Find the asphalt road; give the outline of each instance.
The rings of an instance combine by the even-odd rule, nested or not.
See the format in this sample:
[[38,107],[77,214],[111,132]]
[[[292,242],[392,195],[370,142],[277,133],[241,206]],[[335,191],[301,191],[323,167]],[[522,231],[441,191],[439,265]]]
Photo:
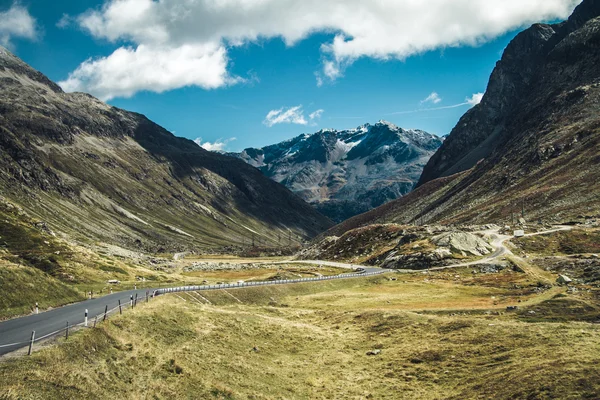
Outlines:
[[[130,296],[138,294],[138,304],[145,301],[146,291],[151,295],[155,290],[160,294],[171,292],[235,289],[244,287],[286,284],[358,277],[354,274],[343,274],[337,276],[262,282],[254,282],[214,285],[177,287],[169,289],[162,288],[158,289],[143,289],[126,291],[111,294],[103,297],[92,299],[43,312],[0,322],[0,356],[27,346],[33,330],[37,339],[65,328],[68,320],[70,327],[84,322],[86,308],[88,311],[88,324],[92,326],[94,317],[104,313],[106,305],[109,310],[117,307],[120,299],[122,305],[130,305]],[[356,269],[361,268],[365,269],[360,276],[383,273],[381,269],[356,265],[351,267],[346,263],[346,268]],[[315,261],[314,263],[325,265],[338,264],[334,263]]]
[[124,305],[128,305],[130,301],[130,296],[137,293],[138,297],[138,303],[145,301],[146,289],[139,289],[110,294],[103,297],[91,299],[43,312],[0,322],[0,346],[13,343],[21,343],[10,346],[0,347],[0,355],[3,355],[25,346],[22,342],[27,342],[30,340],[32,331],[36,330],[36,338],[42,337],[52,332],[65,328],[68,321],[71,326],[76,324],[83,323],[85,315],[85,310],[88,309],[89,324],[93,324],[93,317],[104,312],[106,305],[110,309],[118,306],[118,299]]

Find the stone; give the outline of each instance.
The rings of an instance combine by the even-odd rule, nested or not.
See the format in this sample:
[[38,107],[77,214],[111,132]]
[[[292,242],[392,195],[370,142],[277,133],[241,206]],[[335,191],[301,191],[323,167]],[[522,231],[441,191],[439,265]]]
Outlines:
[[451,232],[445,232],[435,236],[431,240],[436,246],[446,248],[455,253],[476,256],[481,256],[489,254],[492,252],[493,248],[490,244],[478,236],[471,233],[458,231]]
[[367,352],[366,355],[371,356],[375,356],[380,354],[381,352],[381,350],[377,349],[376,350],[372,350]]
[[558,280],[557,278],[557,283],[562,285],[571,283],[572,281],[572,279],[565,275],[559,275]]

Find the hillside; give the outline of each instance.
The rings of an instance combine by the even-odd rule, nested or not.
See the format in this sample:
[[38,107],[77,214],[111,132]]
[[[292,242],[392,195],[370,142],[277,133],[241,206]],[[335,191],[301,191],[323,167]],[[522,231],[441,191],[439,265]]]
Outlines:
[[0,190],[7,199],[23,208],[31,217],[40,221],[60,236],[83,243],[101,242],[152,253],[194,250],[220,250],[227,246],[248,247],[254,242],[267,246],[294,245],[317,234],[330,226],[330,221],[284,187],[263,176],[260,172],[238,159],[206,151],[191,141],[176,137],[142,115],[115,108],[83,93],[67,94],[47,78],[4,49],[0,47]]
[[440,138],[420,130],[405,130],[385,121],[381,121],[374,125],[366,124],[355,129],[338,131],[329,129],[323,130],[311,135],[301,135],[293,139],[259,149],[250,148],[233,155],[260,169],[265,175],[283,184],[330,218],[338,222],[367,211],[405,195],[413,189],[427,161],[442,143]]
[[420,223],[512,223],[523,214],[528,221],[561,222],[600,216],[600,162],[600,120],[598,116],[600,95],[600,2],[584,1],[566,22],[552,25],[537,24],[519,34],[508,46],[492,74],[483,101],[464,116],[424,169],[418,188],[409,195],[375,210],[345,222],[328,233],[338,236],[350,229],[377,222]]

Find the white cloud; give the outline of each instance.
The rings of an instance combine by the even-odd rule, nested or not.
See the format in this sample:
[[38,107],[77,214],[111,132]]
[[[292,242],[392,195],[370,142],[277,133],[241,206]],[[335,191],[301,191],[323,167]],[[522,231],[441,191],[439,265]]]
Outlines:
[[[414,110],[393,112],[395,113],[384,114],[386,115],[384,116],[411,114],[424,112],[444,110],[457,108],[467,106],[473,107],[481,102],[485,93],[477,93],[469,97],[465,98],[465,101],[461,103],[446,106],[429,108],[422,108]],[[423,104],[427,99],[422,102]]]
[[214,142],[202,142],[202,138],[198,138],[194,140],[195,143],[206,150],[211,151],[225,151],[226,148],[229,143],[233,141],[237,140],[236,137],[233,137],[228,139],[222,140],[224,139],[219,139]]
[[427,98],[421,101],[421,104],[430,103],[437,104],[441,102],[442,100],[438,93],[434,92],[432,92]]
[[14,37],[32,40],[36,40],[38,36],[38,32],[36,20],[29,14],[28,10],[16,2],[7,10],[0,12],[0,44],[8,47],[12,46],[11,41]]
[[289,123],[302,125],[306,125],[309,123],[304,116],[302,105],[286,108],[281,108],[277,110],[272,110],[268,113],[263,122],[266,126],[271,127],[277,124],[284,123]]
[[270,111],[263,122],[266,126],[271,127],[277,124],[286,123],[316,126],[316,122],[320,119],[325,110],[319,109],[309,114],[307,119],[304,114],[303,105],[298,106],[290,107],[289,108],[283,107],[279,109]]
[[466,98],[466,103],[472,106],[478,105],[482,100],[484,95],[484,93],[474,93],[470,98]]
[[88,91],[104,100],[108,100],[117,97],[130,97],[141,90],[148,90],[159,93],[176,88],[188,86],[198,86],[205,89],[213,89],[238,82],[240,78],[231,77],[226,70],[228,61],[225,48],[221,46],[199,45],[184,45],[172,48],[140,45],[136,48],[121,47],[109,56],[96,59],[90,59],[81,64],[66,80],[59,83],[65,91]]
[[309,118],[312,122],[313,121],[320,119],[325,110],[322,109],[320,109],[313,112],[314,113],[309,114]]
[[[151,70],[154,64],[168,63],[169,49],[193,48],[205,50],[208,54],[193,53],[180,60],[186,66],[193,60],[210,58],[216,49],[221,49],[221,59],[227,60],[227,49],[262,39],[281,38],[290,46],[316,32],[333,33],[334,39],[321,45],[323,62],[317,77],[317,83],[322,84],[340,78],[352,63],[363,56],[382,60],[401,59],[427,51],[448,47],[479,44],[511,30],[536,22],[566,17],[581,0],[430,0],[426,1],[404,0],[202,0],[107,0],[102,8],[88,11],[78,17],[78,24],[95,37],[115,42],[125,41],[137,46],[136,53],[142,46],[157,57],[138,62],[143,71]],[[167,90],[190,84],[205,87],[204,82],[212,82],[211,87],[230,84],[227,62],[218,62],[206,71],[208,78],[199,78],[203,71],[195,71],[196,79],[179,81],[183,78],[173,78],[159,90]],[[105,62],[105,73],[140,81],[137,85],[132,85],[128,93],[138,90],[154,90],[157,79],[143,80],[135,79],[139,68],[130,68],[123,64]],[[95,92],[113,92],[113,80],[95,79],[97,72],[94,68],[82,68],[75,78],[82,83],[74,85]]]
[[63,29],[68,27],[72,25],[75,21],[76,22],[74,18],[71,15],[64,13],[60,19],[56,24],[56,27]]

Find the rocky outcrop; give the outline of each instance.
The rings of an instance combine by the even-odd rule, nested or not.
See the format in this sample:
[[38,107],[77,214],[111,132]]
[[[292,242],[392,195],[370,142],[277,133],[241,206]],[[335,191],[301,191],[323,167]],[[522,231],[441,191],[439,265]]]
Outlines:
[[459,253],[464,256],[468,255],[475,256],[481,256],[490,254],[494,248],[490,244],[478,236],[471,233],[465,232],[451,231],[453,232],[446,232],[432,237],[431,240],[436,246],[448,249],[451,253]]
[[365,212],[404,195],[412,190],[420,175],[423,167],[429,158],[442,143],[442,139],[419,130],[405,130],[383,120],[374,125],[367,124],[351,130],[341,131],[326,129],[311,135],[302,135],[290,140],[260,149],[247,149],[240,153],[233,155],[260,169],[265,175],[283,184],[314,206],[322,213],[339,222],[358,214]]

